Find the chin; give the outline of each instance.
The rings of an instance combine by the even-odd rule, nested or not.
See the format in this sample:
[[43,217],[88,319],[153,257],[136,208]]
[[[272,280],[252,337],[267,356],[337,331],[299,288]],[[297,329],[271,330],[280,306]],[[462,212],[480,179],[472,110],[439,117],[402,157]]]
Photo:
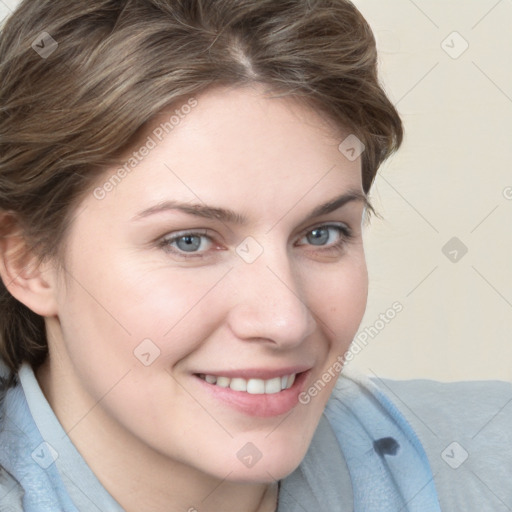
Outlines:
[[[297,440],[290,436],[276,435],[275,439],[270,442],[271,435],[267,439],[263,438],[261,442],[255,441],[256,445],[250,442],[245,443],[237,451],[235,464],[230,465],[232,472],[229,477],[230,480],[239,482],[268,483],[283,479],[293,472],[300,464],[306,454],[310,441],[302,436]],[[225,466],[221,469],[225,471]]]
[[229,475],[229,480],[233,482],[242,483],[270,483],[284,479],[294,471],[300,464],[305,454],[300,457],[293,456],[286,460],[275,458],[275,460],[268,460],[264,463],[262,459],[252,467],[242,468],[238,468]]

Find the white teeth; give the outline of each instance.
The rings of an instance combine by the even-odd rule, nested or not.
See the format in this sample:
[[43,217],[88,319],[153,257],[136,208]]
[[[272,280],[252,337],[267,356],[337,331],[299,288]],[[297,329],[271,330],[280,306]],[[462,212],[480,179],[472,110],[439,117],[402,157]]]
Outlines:
[[264,394],[265,392],[265,381],[261,379],[249,379],[247,382],[247,392],[250,394]]
[[247,391],[247,381],[241,378],[233,378],[232,380],[231,378],[230,388],[235,391]]
[[210,375],[206,375],[205,378],[206,382],[210,383],[211,384],[216,384],[217,380],[217,377]]
[[230,379],[226,377],[217,377],[217,380],[216,385],[221,387],[226,388],[230,386]]
[[228,388],[228,387],[234,391],[245,392],[252,394],[273,394],[278,393],[283,390],[291,388],[295,380],[296,374],[287,375],[266,380],[260,379],[256,379],[230,378],[221,376],[217,376],[205,374],[200,374],[199,376],[208,383],[214,385],[224,388]]
[[268,394],[272,394],[277,393],[281,391],[281,378],[277,377],[277,378],[270,379],[266,381],[265,382],[265,393]]

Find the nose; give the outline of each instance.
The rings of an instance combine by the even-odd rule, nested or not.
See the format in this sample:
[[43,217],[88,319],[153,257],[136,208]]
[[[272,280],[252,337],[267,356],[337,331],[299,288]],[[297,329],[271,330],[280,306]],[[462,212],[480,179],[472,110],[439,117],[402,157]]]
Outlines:
[[302,289],[299,273],[292,270],[287,255],[270,257],[266,252],[252,263],[239,262],[237,266],[231,273],[232,293],[232,301],[228,317],[228,323],[235,336],[240,339],[265,341],[283,349],[289,349],[301,344],[316,329],[316,320],[308,305],[306,290]]

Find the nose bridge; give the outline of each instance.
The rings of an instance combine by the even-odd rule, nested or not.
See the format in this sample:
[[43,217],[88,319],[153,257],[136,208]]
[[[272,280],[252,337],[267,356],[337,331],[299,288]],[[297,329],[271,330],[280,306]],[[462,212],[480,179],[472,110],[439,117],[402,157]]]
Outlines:
[[285,249],[281,249],[266,247],[256,259],[250,263],[241,258],[231,277],[234,281],[235,293],[235,304],[230,313],[230,325],[236,336],[247,339],[252,338],[266,339],[282,346],[290,346],[301,343],[314,329],[315,321],[308,305],[306,292],[302,285],[299,273],[295,272]]

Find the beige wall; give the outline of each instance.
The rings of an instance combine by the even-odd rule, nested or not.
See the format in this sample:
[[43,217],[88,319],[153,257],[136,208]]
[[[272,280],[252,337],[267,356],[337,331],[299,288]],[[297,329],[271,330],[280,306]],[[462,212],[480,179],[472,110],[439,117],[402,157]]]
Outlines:
[[[445,380],[497,378],[512,380],[512,30],[512,3],[508,1],[425,0],[421,2],[406,0],[356,0],[356,4],[372,25],[381,51],[381,71],[383,80],[405,123],[406,139],[402,150],[383,167],[372,194],[373,202],[385,220],[375,219],[367,233],[367,251],[371,283],[369,305],[361,330],[372,325],[397,300],[403,305],[403,310],[377,333],[373,328],[369,343],[353,360],[352,365],[366,372],[401,378],[420,376]],[[442,249],[455,236],[458,240],[446,250],[448,258]],[[455,57],[467,44],[469,48],[457,58],[452,58],[443,47]],[[456,247],[462,243],[469,249],[465,255]],[[455,30],[461,35],[448,37]]]
[[[367,18],[375,31],[379,45],[382,81],[405,122],[406,138],[402,150],[383,167],[372,194],[372,201],[384,220],[374,219],[365,235],[371,284],[368,308],[353,353],[352,367],[366,373],[399,378],[422,377],[446,380],[499,378],[512,381],[512,106],[512,3],[508,0],[423,0],[356,0],[356,4]],[[18,3],[14,0],[0,0],[0,19]],[[454,245],[442,248],[455,236]],[[469,250],[462,256],[462,244]]]

